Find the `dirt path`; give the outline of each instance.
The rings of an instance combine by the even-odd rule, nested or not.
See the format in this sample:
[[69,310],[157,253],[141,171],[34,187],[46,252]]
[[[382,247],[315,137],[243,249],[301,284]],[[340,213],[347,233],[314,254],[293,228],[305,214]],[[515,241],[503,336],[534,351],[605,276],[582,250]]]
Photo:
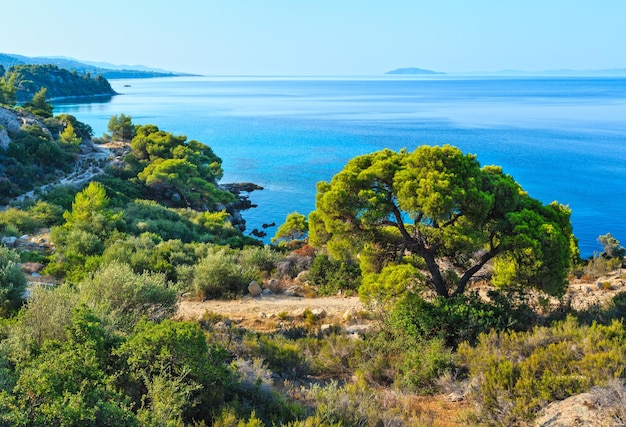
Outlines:
[[235,300],[211,300],[202,302],[182,300],[175,318],[189,320],[195,320],[202,316],[206,311],[213,312],[237,321],[246,321],[271,318],[281,315],[294,315],[301,314],[303,310],[307,309],[313,310],[317,309],[325,311],[327,317],[342,317],[347,313],[357,313],[365,309],[358,297],[331,297],[309,298],[275,295],[254,297],[248,296]]

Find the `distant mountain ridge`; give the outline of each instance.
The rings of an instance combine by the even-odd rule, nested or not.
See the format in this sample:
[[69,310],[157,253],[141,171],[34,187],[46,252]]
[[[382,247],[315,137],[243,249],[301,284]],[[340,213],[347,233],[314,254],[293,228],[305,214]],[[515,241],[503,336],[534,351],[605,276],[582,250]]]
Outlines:
[[14,54],[0,53],[0,64],[6,69],[15,65],[43,65],[45,64],[56,65],[57,67],[84,74],[89,73],[93,75],[101,75],[107,79],[124,78],[140,78],[163,77],[188,76],[191,74],[181,73],[158,69],[151,68],[140,65],[131,66],[125,65],[117,65],[101,62],[97,62],[83,61],[65,57],[30,57]]
[[427,75],[442,74],[446,74],[444,73],[425,69],[410,67],[408,68],[400,68],[390,71],[389,71],[384,74],[391,75]]
[[541,70],[537,71],[519,70],[480,71],[450,72],[439,72],[426,69],[416,68],[400,68],[384,73],[386,75],[439,75],[462,76],[496,76],[527,77],[626,77],[626,68],[602,69],[589,69],[585,70],[565,69]]

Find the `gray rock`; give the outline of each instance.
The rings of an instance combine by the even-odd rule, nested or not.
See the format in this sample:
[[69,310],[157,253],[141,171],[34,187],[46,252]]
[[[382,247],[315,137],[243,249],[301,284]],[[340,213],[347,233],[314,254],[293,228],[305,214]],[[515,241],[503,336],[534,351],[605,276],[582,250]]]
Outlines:
[[559,427],[582,426],[615,425],[603,423],[609,418],[608,414],[602,414],[602,409],[598,404],[594,395],[590,393],[582,393],[563,400],[551,403],[542,410],[536,420],[534,425],[538,427]]
[[263,289],[262,294],[264,296],[268,296],[272,295],[272,291],[271,290],[266,288],[267,289]]
[[4,245],[8,246],[9,247],[14,247],[17,240],[17,238],[13,236],[8,236],[10,237],[2,237],[1,241],[0,242]]
[[248,286],[248,290],[251,295],[256,297],[262,294],[262,289],[260,285],[256,281],[252,281]]
[[371,328],[370,325],[360,324],[356,324],[358,325],[352,325],[347,327],[346,330],[346,334],[351,335],[359,336],[360,337],[364,336],[368,333]]

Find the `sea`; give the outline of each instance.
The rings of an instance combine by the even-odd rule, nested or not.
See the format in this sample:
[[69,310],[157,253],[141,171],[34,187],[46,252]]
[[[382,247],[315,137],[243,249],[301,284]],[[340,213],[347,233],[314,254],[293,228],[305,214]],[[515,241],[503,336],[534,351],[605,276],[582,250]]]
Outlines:
[[482,165],[500,165],[532,196],[546,203],[556,201],[571,207],[573,227],[583,256],[587,257],[603,250],[596,237],[609,233],[626,245],[626,78],[489,77],[445,76],[379,76],[373,77],[180,77],[124,80],[110,80],[117,96],[55,102],[55,114],[69,113],[92,126],[96,137],[105,133],[111,116],[123,113],[131,116],[134,124],[154,124],[163,130],[208,144],[223,161],[224,176],[221,182],[254,182],[265,189],[252,192],[249,197],[256,207],[244,212],[248,232],[256,229],[267,232],[266,243],[291,211],[307,214],[315,208],[316,183],[332,179],[352,157],[385,148],[413,150],[420,145],[455,145],[465,152],[475,154]]

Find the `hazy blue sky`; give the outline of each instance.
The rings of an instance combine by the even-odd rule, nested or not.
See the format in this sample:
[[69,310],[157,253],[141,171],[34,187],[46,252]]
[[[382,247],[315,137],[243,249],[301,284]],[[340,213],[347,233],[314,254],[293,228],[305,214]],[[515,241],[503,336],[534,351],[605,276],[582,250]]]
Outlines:
[[626,68],[626,0],[351,0],[105,0],[16,0],[4,2],[1,9],[0,52],[37,56],[57,55],[118,64],[138,64],[200,74],[271,75],[375,75],[400,67],[417,67],[450,72],[475,71],[569,69]]

